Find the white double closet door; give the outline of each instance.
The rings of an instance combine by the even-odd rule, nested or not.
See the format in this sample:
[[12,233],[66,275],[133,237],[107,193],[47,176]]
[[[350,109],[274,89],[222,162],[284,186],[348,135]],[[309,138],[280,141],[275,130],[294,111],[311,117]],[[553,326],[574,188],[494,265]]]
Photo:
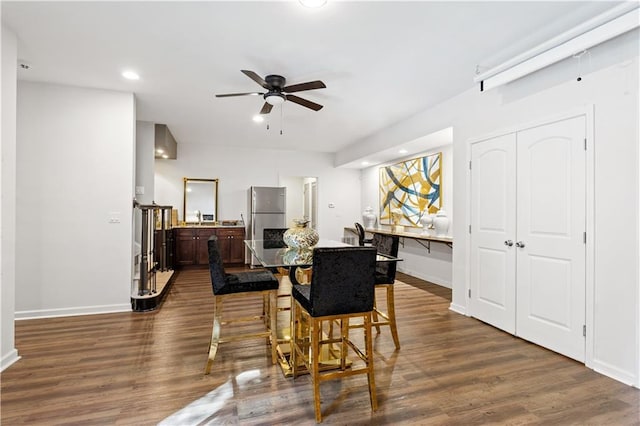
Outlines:
[[515,335],[580,361],[585,360],[585,339],[583,333],[585,321],[585,247],[586,185],[585,116],[580,116],[473,143],[471,149],[471,251],[470,310],[472,316]]

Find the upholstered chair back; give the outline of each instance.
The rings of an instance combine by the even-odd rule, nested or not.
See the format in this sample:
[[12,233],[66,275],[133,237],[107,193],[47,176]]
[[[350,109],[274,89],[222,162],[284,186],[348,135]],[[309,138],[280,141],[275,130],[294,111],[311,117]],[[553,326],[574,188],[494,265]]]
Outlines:
[[376,258],[376,250],[371,247],[336,247],[334,248],[315,248],[313,254],[313,264],[309,300],[310,305],[307,310],[311,316],[339,315],[349,313],[367,312],[373,310],[374,294],[374,277]]
[[[399,237],[395,236],[375,233],[373,237],[372,242],[372,246],[376,248],[379,253],[388,255],[397,258],[399,245]],[[395,281],[397,262],[393,261],[394,262],[377,262],[375,270],[376,284],[391,284]]]
[[213,235],[207,240],[208,248],[208,252],[209,266],[211,278],[213,293],[217,295],[225,287],[226,281],[226,275],[220,251],[219,252],[218,240],[217,236]]
[[281,248],[286,247],[283,237],[288,228],[264,228],[263,232],[264,248]]

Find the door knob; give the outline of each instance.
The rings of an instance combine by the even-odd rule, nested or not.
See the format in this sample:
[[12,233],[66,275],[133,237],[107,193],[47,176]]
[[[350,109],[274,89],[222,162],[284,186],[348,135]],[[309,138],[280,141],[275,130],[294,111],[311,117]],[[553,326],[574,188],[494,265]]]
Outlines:
[[523,241],[519,241],[517,242],[516,243],[516,247],[523,248],[525,247],[525,243]]
[[510,247],[514,245],[512,244],[514,244],[512,240],[505,240],[504,243],[505,245]]

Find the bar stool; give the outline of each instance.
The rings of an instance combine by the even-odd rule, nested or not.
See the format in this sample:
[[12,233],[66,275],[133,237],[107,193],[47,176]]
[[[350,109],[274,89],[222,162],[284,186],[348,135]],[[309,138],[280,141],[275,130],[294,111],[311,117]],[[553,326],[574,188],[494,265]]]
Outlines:
[[[298,376],[302,363],[310,373],[313,385],[315,418],[319,424],[322,420],[320,397],[320,382],[360,374],[367,374],[371,407],[374,412],[377,408],[371,330],[374,293],[374,279],[376,251],[373,247],[337,247],[335,248],[315,248],[313,254],[313,265],[310,285],[294,284],[292,288],[292,342],[291,361],[294,379]],[[350,318],[362,318],[364,325],[364,350],[356,346],[349,336],[349,322]],[[327,370],[321,367],[321,353],[331,353],[339,363],[332,365],[333,369]],[[346,357],[350,348],[364,364],[350,364]],[[333,322],[338,324],[340,335],[333,338]],[[323,333],[323,322],[328,322],[330,331],[328,336]],[[328,351],[322,351],[323,345],[328,345]]]
[[[223,262],[219,250],[217,236],[213,235],[208,241],[209,266],[215,305],[212,333],[209,349],[208,358],[205,369],[205,374],[209,374],[220,343],[245,339],[264,337],[271,346],[272,363],[275,364],[277,359],[276,350],[277,339],[276,330],[276,315],[269,315],[276,310],[276,296],[279,283],[270,271],[256,271],[233,273],[225,273]],[[262,294],[263,314],[261,315],[223,320],[223,302],[232,298],[253,296],[257,294]],[[256,321],[261,320],[265,325],[265,331],[232,335],[223,339],[220,338],[221,325],[241,322]]]
[[[386,312],[379,310],[376,301],[374,301],[373,318],[373,325],[379,335],[381,326],[389,326],[396,349],[400,349],[400,345],[398,336],[395,311],[394,292],[394,285],[396,273],[397,262],[393,261],[391,262],[376,262],[375,273],[375,279],[376,289],[381,287],[386,289],[386,295],[387,307]],[[398,256],[399,237],[395,236],[375,233],[372,240],[372,246],[376,248],[379,253],[388,255],[394,257]]]

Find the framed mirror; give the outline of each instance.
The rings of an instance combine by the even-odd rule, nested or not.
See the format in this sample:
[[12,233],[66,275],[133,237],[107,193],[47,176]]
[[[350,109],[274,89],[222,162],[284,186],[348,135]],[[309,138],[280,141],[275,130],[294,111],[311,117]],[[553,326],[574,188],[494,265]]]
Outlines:
[[184,184],[183,219],[184,223],[214,224],[218,219],[218,179],[206,179],[188,178],[183,178]]

